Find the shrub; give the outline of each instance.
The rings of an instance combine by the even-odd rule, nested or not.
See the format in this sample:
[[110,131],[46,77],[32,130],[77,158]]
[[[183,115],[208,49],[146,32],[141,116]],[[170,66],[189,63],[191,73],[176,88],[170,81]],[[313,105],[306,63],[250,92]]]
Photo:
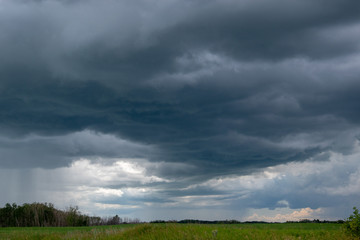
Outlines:
[[359,210],[355,207],[354,206],[354,211],[352,215],[346,220],[344,224],[346,232],[348,233],[354,237],[360,238],[360,217]]

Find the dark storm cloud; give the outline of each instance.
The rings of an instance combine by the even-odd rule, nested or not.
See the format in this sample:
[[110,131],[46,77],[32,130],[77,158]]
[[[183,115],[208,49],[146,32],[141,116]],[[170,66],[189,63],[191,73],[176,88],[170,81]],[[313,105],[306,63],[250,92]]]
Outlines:
[[[156,150],[152,147],[130,142],[114,137],[113,135],[101,134],[86,130],[81,132],[72,133],[60,136],[46,136],[30,135],[20,138],[0,137],[0,143],[1,165],[6,168],[47,168],[62,167],[70,164],[75,159],[84,158],[89,158],[96,162],[103,162],[104,165],[111,164],[117,157],[128,158],[138,158],[151,157],[155,158],[156,154]],[[102,161],[103,158],[107,159],[106,162]]]
[[[302,161],[324,150],[338,147],[337,136],[355,129],[359,122],[358,105],[357,61],[358,47],[359,3],[352,1],[279,1],[273,3],[246,1],[182,1],[160,2],[154,5],[145,2],[91,1],[78,1],[74,3],[63,1],[1,2],[0,26],[2,30],[0,65],[1,86],[0,107],[0,125],[6,135],[14,138],[28,134],[47,136],[60,136],[89,129],[145,145],[151,144],[159,149],[156,155],[140,155],[154,161],[184,162],[198,166],[190,172],[154,169],[163,176],[186,177],[197,174],[193,181],[220,175],[248,173],[260,168],[293,161]],[[61,148],[54,151],[45,144],[43,158],[34,153],[31,161],[24,161],[24,165],[30,162],[36,166],[57,167],[69,162],[74,155]],[[104,154],[101,149],[97,152],[87,149],[75,156],[100,156]],[[28,156],[36,147],[19,145],[19,151]],[[124,157],[121,152],[105,151],[110,156]],[[18,154],[13,164],[21,165],[22,154]],[[45,165],[44,159],[52,151],[55,161],[48,157]],[[0,164],[10,166],[9,161],[2,158]],[[356,133],[343,137],[354,138]],[[9,158],[16,156],[9,153]]]
[[[165,35],[170,38],[170,43],[179,42],[179,47],[185,49],[189,47],[204,48],[222,52],[238,59],[254,60],[258,59],[275,60],[294,57],[323,58],[334,57],[344,54],[348,54],[358,49],[355,39],[351,39],[333,36],[336,32],[336,28],[349,24],[357,23],[360,4],[349,1],[342,2],[338,1],[273,1],[271,4],[265,1],[251,2],[247,1],[224,4],[217,2],[199,8],[203,10],[198,12],[187,21],[179,24],[171,31]],[[176,40],[181,36],[181,41]]]

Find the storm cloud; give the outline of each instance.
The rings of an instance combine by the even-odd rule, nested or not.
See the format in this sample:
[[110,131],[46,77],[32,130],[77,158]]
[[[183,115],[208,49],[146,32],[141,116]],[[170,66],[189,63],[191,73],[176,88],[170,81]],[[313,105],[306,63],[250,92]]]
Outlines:
[[[333,172],[332,164],[341,164],[333,156],[343,156],[341,161],[350,166],[349,172],[355,174],[360,168],[352,157],[357,154],[356,145],[359,137],[360,67],[359,40],[360,34],[360,4],[355,1],[320,0],[312,1],[281,0],[265,1],[201,1],[140,1],[90,0],[68,1],[53,0],[33,1],[4,1],[0,2],[0,167],[5,171],[53,171],[64,176],[79,163],[87,163],[82,167],[97,165],[111,171],[106,167],[122,162],[142,167],[139,174],[150,181],[118,179],[88,188],[107,188],[120,192],[105,203],[115,207],[119,200],[137,208],[145,208],[144,201],[175,209],[181,208],[184,197],[195,196],[192,204],[201,203],[204,196],[215,196],[212,203],[226,203],[244,213],[236,204],[255,209],[285,207],[292,209],[319,208],[336,206],[340,202],[335,200],[327,205],[322,199],[332,192],[324,179],[326,171],[318,178],[312,173],[294,176],[290,175],[273,186],[273,178],[265,178],[270,190],[254,187],[252,193],[238,182],[261,175],[270,168],[280,168],[285,173],[291,173],[290,168],[302,164],[326,163]],[[157,189],[139,198],[126,197],[124,186],[136,189],[143,187]],[[211,185],[217,179],[224,179],[241,195],[232,195]],[[33,201],[33,197],[17,197],[14,201]],[[339,171],[337,182],[347,179],[347,175]],[[322,193],[314,196],[314,186],[325,189]],[[349,204],[355,204],[352,193],[346,196]],[[345,195],[339,190],[335,191],[339,200]],[[99,189],[99,195],[94,201],[101,205]],[[298,179],[306,179],[303,186]],[[0,202],[11,201],[0,197]],[[344,217],[334,213],[331,217]],[[65,181],[61,189],[69,183]]]

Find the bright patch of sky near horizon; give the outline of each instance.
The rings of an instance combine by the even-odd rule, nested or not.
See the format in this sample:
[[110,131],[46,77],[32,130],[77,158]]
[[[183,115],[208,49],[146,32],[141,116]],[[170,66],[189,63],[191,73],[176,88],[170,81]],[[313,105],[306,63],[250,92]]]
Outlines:
[[[337,220],[338,216],[326,206],[322,207],[317,204],[310,207],[300,208],[310,202],[305,196],[326,198],[331,206],[331,198],[341,206],[340,200],[347,196],[356,198],[360,192],[360,188],[358,160],[360,156],[360,146],[357,140],[351,153],[346,155],[333,152],[325,152],[301,162],[294,162],[260,169],[251,175],[218,177],[197,183],[189,184],[187,179],[163,178],[157,175],[156,171],[152,172],[146,169],[161,169],[163,164],[168,168],[178,163],[150,162],[145,159],[126,158],[122,159],[113,158],[109,159],[100,158],[94,159],[81,158],[73,161],[69,166],[52,169],[37,168],[33,169],[9,170],[0,169],[0,186],[4,191],[0,200],[4,201],[21,203],[25,197],[31,202],[55,202],[59,208],[65,208],[76,203],[80,203],[82,211],[89,214],[95,214],[106,216],[116,213],[124,216],[141,218],[142,220],[149,221],[158,219],[179,220],[186,217],[212,220],[215,216],[220,219],[234,219],[244,221],[264,221],[276,222],[295,221],[305,219],[326,219]],[[269,197],[274,202],[271,209],[265,208]],[[95,133],[86,131],[75,135],[94,135]],[[176,190],[163,186],[177,184]],[[168,211],[174,215],[164,216],[162,211]],[[298,197],[299,203],[294,204],[293,199]],[[329,161],[319,160],[326,155]],[[204,215],[206,209],[213,213]],[[6,188],[10,181],[12,188]],[[244,204],[247,208],[243,209]]]

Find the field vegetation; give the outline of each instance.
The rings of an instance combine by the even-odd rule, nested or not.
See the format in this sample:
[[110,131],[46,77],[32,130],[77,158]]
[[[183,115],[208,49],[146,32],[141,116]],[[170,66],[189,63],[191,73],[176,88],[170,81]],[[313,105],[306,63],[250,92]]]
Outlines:
[[266,240],[270,239],[293,240],[306,239],[310,240],[335,239],[350,240],[355,238],[345,233],[344,229],[342,224],[328,223],[297,223],[249,224],[191,224],[169,223],[143,223],[141,224],[126,224],[111,226],[73,227],[68,227],[56,228],[52,227],[12,228],[0,228],[0,239],[84,239],[106,239],[133,240],[137,239],[150,240],[172,239],[177,240],[191,240],[202,240],[221,239],[225,240],[240,239],[255,239]]
[[19,206],[15,204],[6,204],[4,208],[0,208],[0,239],[12,240],[13,239],[34,239],[39,240],[44,239],[91,239],[162,240],[160,239],[175,240],[209,240],[222,239],[226,240],[257,239],[275,240],[279,239],[284,240],[321,240],[338,239],[345,240],[360,239],[360,215],[358,209],[354,208],[354,213],[345,221],[340,220],[335,222],[315,220],[303,220],[299,222],[276,223],[250,222],[241,223],[235,220],[217,221],[184,220],[176,222],[155,221],[150,223],[142,223],[137,219],[121,218],[118,216],[104,218],[96,217],[91,217],[81,213],[77,207],[70,207],[65,210],[58,210],[51,204],[32,203]]

